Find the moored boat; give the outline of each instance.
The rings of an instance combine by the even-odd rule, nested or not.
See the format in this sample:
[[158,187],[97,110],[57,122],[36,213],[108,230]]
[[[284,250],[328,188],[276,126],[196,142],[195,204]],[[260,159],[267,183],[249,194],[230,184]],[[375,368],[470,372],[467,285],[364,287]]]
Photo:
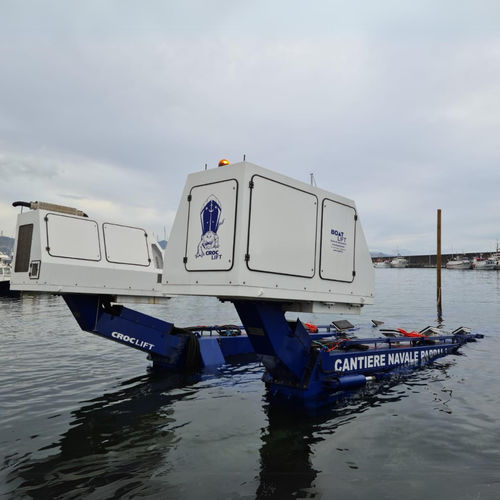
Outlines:
[[11,270],[10,266],[6,262],[10,260],[5,254],[0,254],[0,296],[6,295],[10,295],[10,288]]
[[446,262],[446,268],[449,269],[454,269],[463,270],[470,269],[472,268],[472,264],[471,260],[463,256],[458,256]]
[[495,263],[495,268],[496,270],[500,269],[500,249],[497,242],[497,244],[496,251],[489,256],[489,259],[493,260]]
[[391,265],[390,261],[385,260],[381,260],[379,261],[375,261],[373,265],[374,265],[375,268],[390,268],[391,266]]
[[491,258],[485,258],[477,257],[473,259],[472,265],[473,269],[480,270],[495,270],[497,267],[497,261]]
[[408,263],[408,262],[405,258],[398,254],[398,256],[391,260],[390,265],[391,268],[406,268]]

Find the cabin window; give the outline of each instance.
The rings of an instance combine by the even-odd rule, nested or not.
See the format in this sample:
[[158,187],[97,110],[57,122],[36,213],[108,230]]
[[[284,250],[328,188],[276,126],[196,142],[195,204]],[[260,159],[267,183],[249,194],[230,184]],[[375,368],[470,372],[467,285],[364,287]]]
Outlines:
[[105,245],[106,258],[108,262],[119,264],[136,265],[146,267],[150,265],[151,260],[149,254],[147,235],[146,231],[140,228],[109,223],[102,223]]
[[97,223],[91,219],[57,214],[49,213],[45,216],[47,236],[47,247],[46,249],[50,256],[55,257],[94,261],[101,261],[101,256],[98,229]]
[[26,224],[19,226],[18,234],[16,254],[15,269],[14,267],[15,272],[28,272],[29,268],[29,263],[30,259],[31,251],[33,228],[33,224]]

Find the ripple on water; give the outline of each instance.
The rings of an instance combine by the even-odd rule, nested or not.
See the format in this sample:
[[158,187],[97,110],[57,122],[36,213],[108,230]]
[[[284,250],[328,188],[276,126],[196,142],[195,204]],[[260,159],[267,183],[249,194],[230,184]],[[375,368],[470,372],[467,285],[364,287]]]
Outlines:
[[[0,447],[3,451],[0,466],[0,495],[31,498],[132,498],[139,497],[220,498],[291,497],[386,498],[441,498],[499,498],[500,439],[496,417],[500,414],[500,392],[497,387],[499,346],[495,341],[500,317],[500,273],[443,273],[443,300],[445,327],[450,328],[463,324],[486,332],[485,340],[462,347],[460,355],[448,357],[412,375],[374,385],[341,404],[310,413],[273,404],[261,381],[263,369],[258,363],[229,365],[211,373],[161,376],[149,375],[145,355],[80,331],[60,297],[30,297],[20,300],[0,300],[2,347],[0,351]],[[414,329],[435,323],[435,270],[387,270],[377,270],[376,304],[351,321],[386,320],[386,324]],[[141,306],[142,311],[181,325],[239,323],[233,307],[209,298],[177,298],[162,306]],[[325,324],[323,316],[301,315],[302,319]]]

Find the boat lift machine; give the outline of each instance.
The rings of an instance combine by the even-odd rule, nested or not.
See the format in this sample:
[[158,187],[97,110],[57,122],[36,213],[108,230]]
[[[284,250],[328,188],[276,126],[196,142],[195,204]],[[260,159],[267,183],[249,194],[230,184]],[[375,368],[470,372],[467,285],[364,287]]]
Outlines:
[[[324,396],[380,378],[397,369],[421,366],[458,349],[463,343],[477,338],[462,330],[452,335],[357,339],[338,337],[331,341],[325,340],[332,332],[311,333],[299,319],[290,323],[285,316],[286,311],[340,314],[356,314],[374,299],[374,270],[355,204],[348,199],[247,162],[243,162],[194,173],[188,176],[163,260],[156,242],[145,229],[92,219],[77,210],[41,203],[17,203],[29,207],[18,216],[16,249],[11,289],[61,294],[82,329],[148,353],[155,369],[182,370],[222,364],[232,356],[252,352],[258,355],[266,370],[263,379],[274,393],[300,399]],[[125,307],[126,302],[161,302],[174,295],[212,296],[233,303],[243,325],[244,335],[201,336],[195,329],[183,328]]]

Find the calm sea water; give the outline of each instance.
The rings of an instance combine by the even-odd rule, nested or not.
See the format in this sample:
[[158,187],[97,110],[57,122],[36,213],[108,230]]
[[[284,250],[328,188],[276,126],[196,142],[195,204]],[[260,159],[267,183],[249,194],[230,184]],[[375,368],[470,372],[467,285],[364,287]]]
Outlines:
[[[264,369],[258,364],[228,365],[213,373],[153,377],[148,375],[146,355],[81,331],[60,297],[25,297],[19,300],[0,299],[0,496],[7,498],[61,499],[146,498],[199,499],[261,498],[500,499],[500,342],[500,272],[443,270],[443,314],[446,327],[467,325],[488,335],[484,340],[463,346],[460,355],[450,356],[396,384],[382,385],[342,406],[328,408],[314,416],[270,405],[261,378]],[[366,307],[361,316],[345,318],[364,324],[373,318],[411,330],[436,323],[435,269],[377,269],[376,305]],[[239,322],[232,305],[208,298],[177,298],[162,306],[143,306],[140,310],[179,324]],[[301,315],[302,319],[325,323],[336,318]]]

